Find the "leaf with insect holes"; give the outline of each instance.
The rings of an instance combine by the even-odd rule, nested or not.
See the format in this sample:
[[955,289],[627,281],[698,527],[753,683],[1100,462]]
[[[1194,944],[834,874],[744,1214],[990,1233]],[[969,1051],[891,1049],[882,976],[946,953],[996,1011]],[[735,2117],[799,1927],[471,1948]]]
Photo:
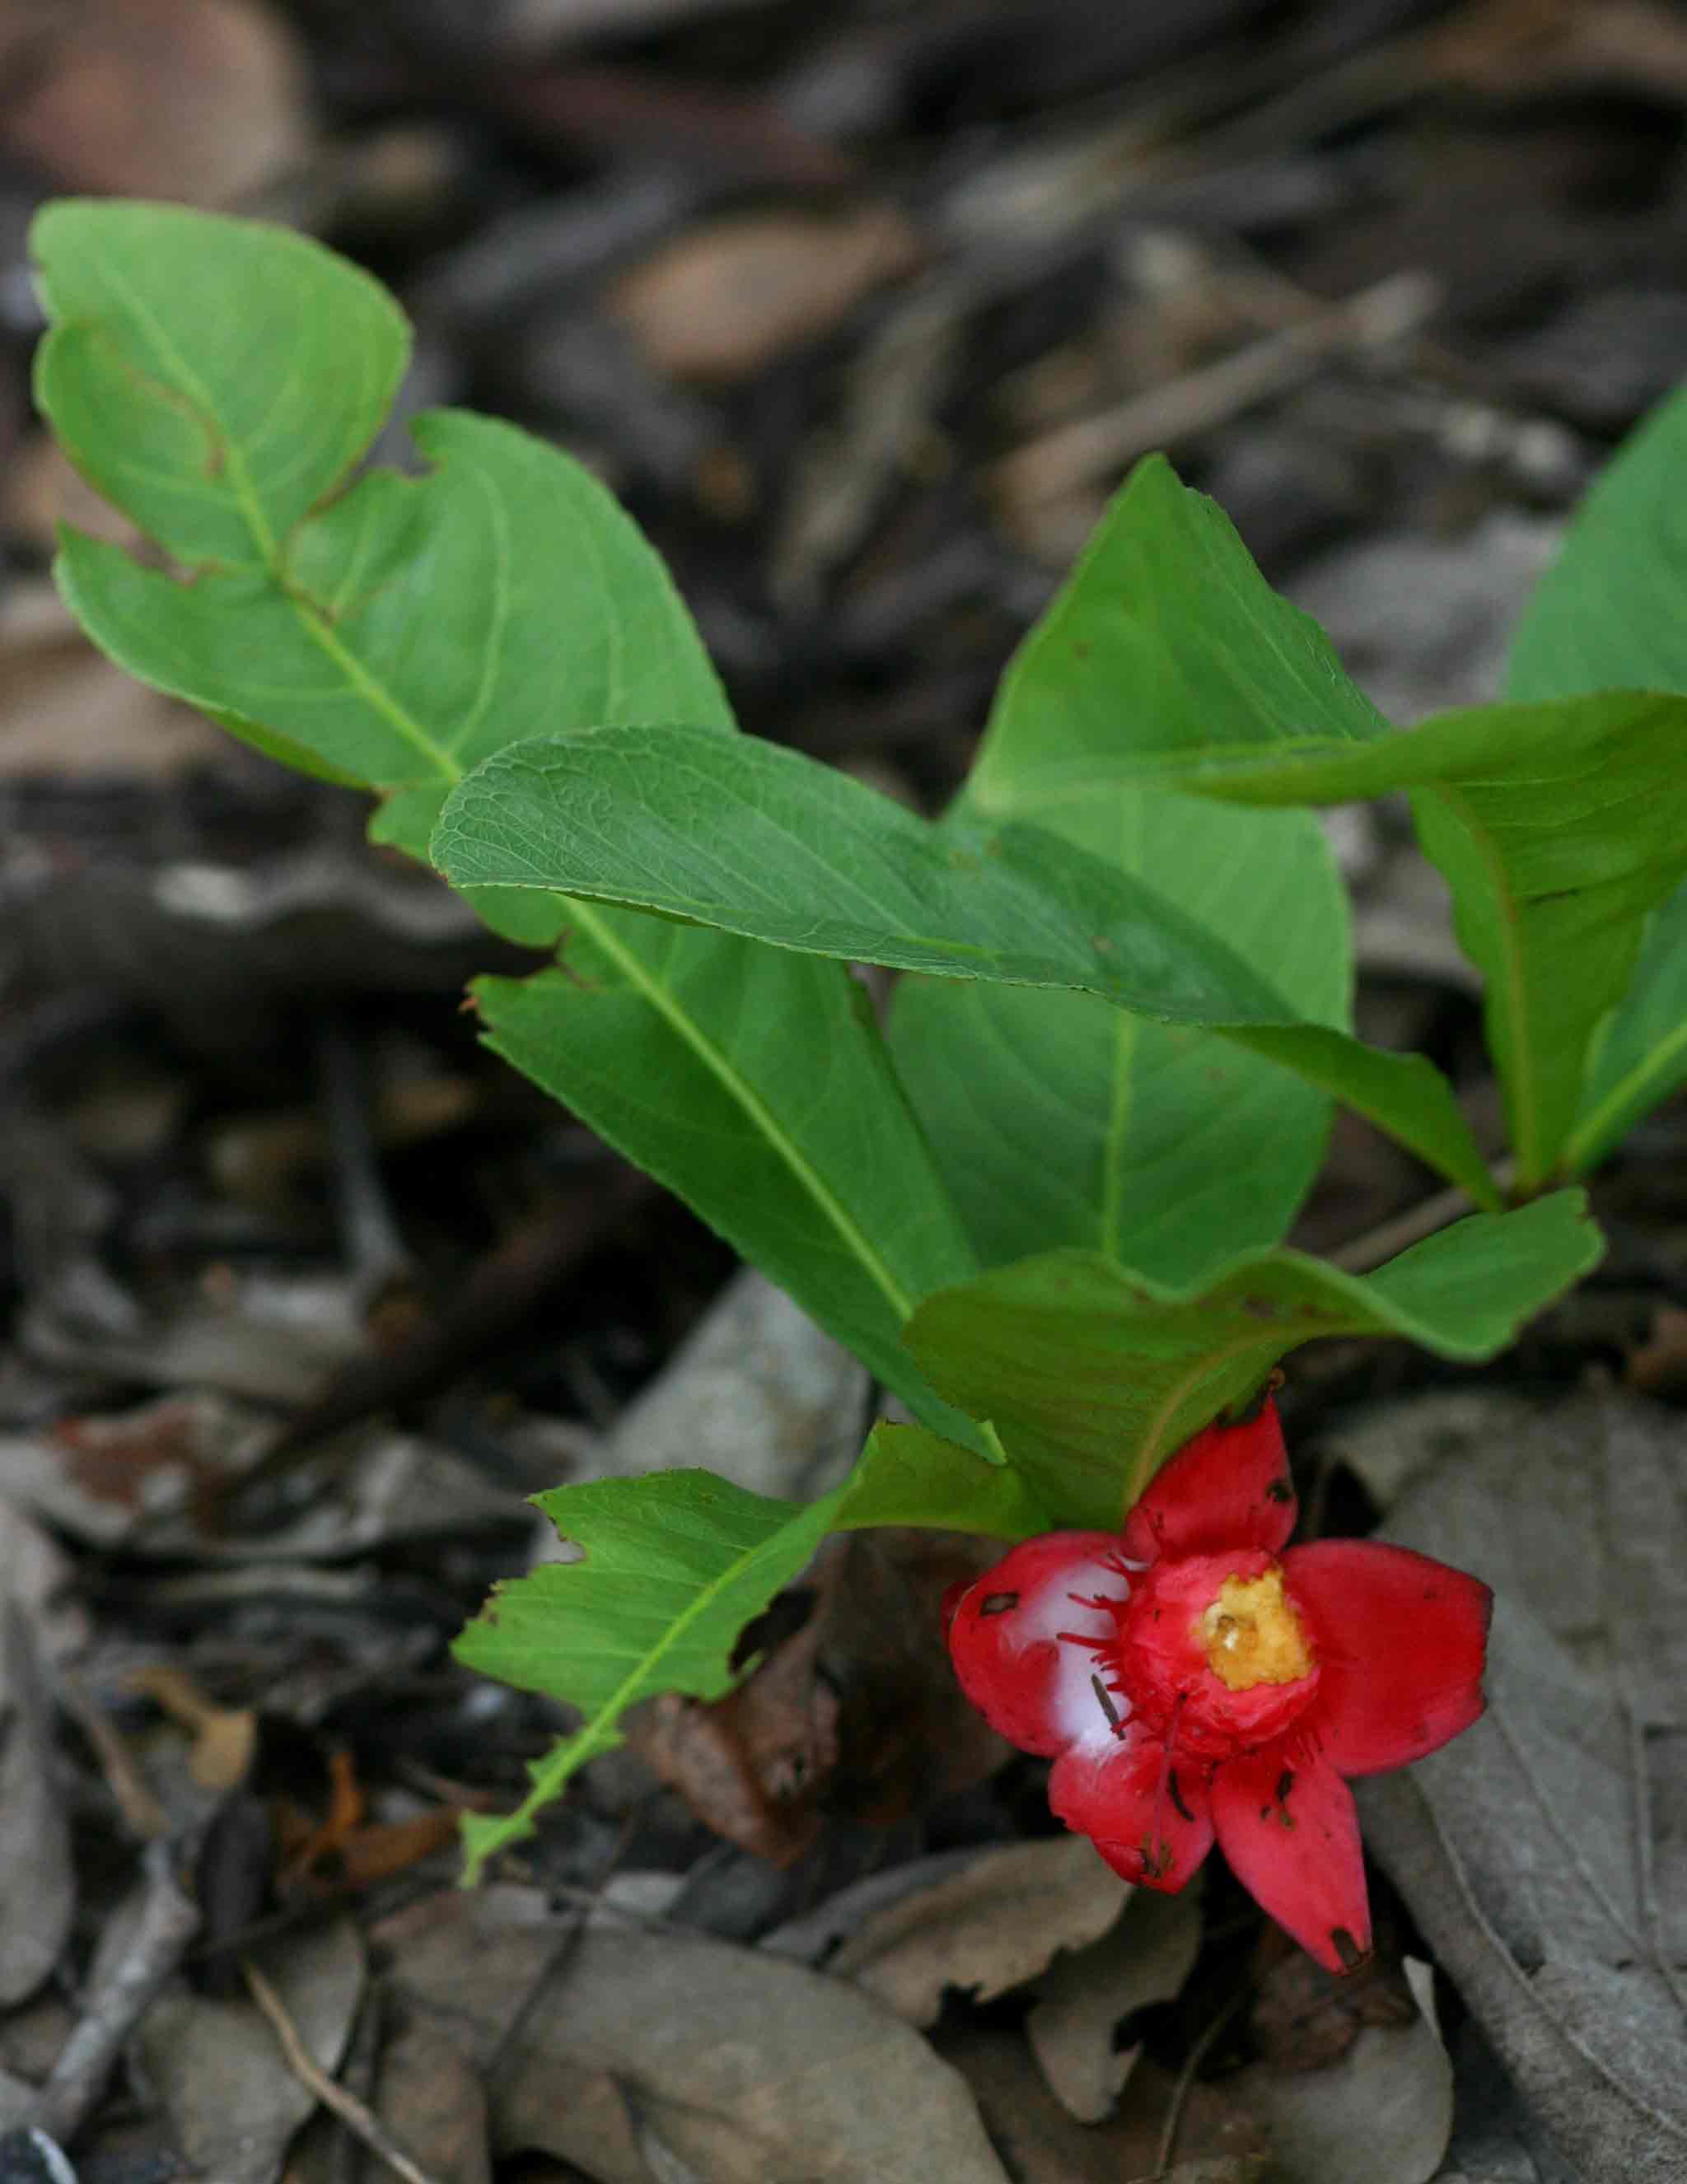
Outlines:
[[[275,756],[383,793],[377,836],[422,856],[442,799],[469,766],[539,728],[673,717],[720,741],[735,740],[731,715],[698,635],[657,556],[599,483],[563,454],[506,425],[456,411],[429,412],[410,425],[427,474],[353,473],[388,411],[408,348],[404,319],[376,282],[317,244],[284,231],[173,207],[70,202],[44,211],[31,236],[51,328],[36,364],[40,404],[77,466],[189,573],[188,582],[74,531],[64,533],[56,574],[75,616],[104,651],[140,679],[201,708]],[[546,894],[477,892],[477,907],[506,935],[549,947],[567,929],[566,969],[530,981],[486,980],[476,995],[489,1040],[762,1265],[930,1423],[964,1439],[972,1429],[931,1394],[897,1338],[918,1295],[972,1271],[972,1255],[871,1021],[841,966],[782,959],[726,935],[679,934],[647,919]]]
[[483,1674],[567,1701],[586,1716],[581,1728],[532,1768],[533,1787],[512,1814],[465,1820],[471,1880],[494,1852],[522,1838],[582,1763],[618,1742],[617,1722],[631,1705],[662,1691],[716,1697],[734,1680],[731,1657],[740,1631],[806,1564],[830,1531],[884,1524],[931,1525],[1017,1539],[1048,1524],[1049,1515],[1019,1476],[918,1427],[879,1426],[849,1481],[807,1507],[758,1495],[702,1471],[687,1470],[566,1486],[535,1498],[583,1558],[545,1565],[503,1585],[455,1643],[457,1658]]

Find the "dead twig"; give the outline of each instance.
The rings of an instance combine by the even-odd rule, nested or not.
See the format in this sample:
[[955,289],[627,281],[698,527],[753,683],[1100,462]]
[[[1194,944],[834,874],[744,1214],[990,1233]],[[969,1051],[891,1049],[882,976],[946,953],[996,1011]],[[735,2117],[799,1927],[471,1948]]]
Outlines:
[[996,465],[991,482],[1002,504],[1021,509],[1058,500],[1120,469],[1142,454],[1215,428],[1245,410],[1304,382],[1333,354],[1387,346],[1417,332],[1440,304],[1439,287],[1427,275],[1408,270],[1212,363],[1109,410],[1058,427],[1031,441]]
[[70,2035],[28,2121],[60,2143],[70,2142],[89,2117],[131,2033],[178,1964],[200,1925],[199,1909],[176,1880],[172,1845],[161,1838],[148,1844],[142,1858],[144,1892],[138,1923],[129,1946],[95,1991],[87,2013]]
[[1185,2061],[1176,2084],[1159,2145],[1154,2178],[1167,2176],[1186,2106],[1198,2070],[1228,2022],[1235,2016],[1248,1997],[1248,1989],[1240,1987],[1200,2035]]
[[[1330,1264],[1349,1273],[1366,1273],[1476,1209],[1469,1194],[1461,1185],[1451,1185],[1371,1229],[1330,1255]],[[1509,1193],[1516,1178],[1516,1160],[1508,1156],[1491,1163],[1494,1183],[1502,1196]]]
[[373,2112],[321,2067],[301,2039],[278,1992],[250,1958],[242,1958],[241,1968],[249,1992],[276,2034],[290,2069],[303,2084],[377,2155],[408,2184],[438,2184],[391,2135]]
[[122,1736],[73,1674],[61,1669],[57,1680],[55,1695],[63,1708],[78,1725],[98,1760],[103,1778],[130,1832],[143,1843],[165,1836],[170,1825],[168,1814],[148,1786]]

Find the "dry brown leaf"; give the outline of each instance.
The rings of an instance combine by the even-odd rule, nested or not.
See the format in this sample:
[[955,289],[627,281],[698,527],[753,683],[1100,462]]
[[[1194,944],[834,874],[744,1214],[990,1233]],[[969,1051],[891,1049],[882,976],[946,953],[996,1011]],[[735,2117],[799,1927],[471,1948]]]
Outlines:
[[918,2035],[852,1985],[756,1952],[698,1936],[645,1934],[617,1923],[590,1924],[571,1942],[568,1924],[549,1917],[541,1892],[500,1888],[471,1897],[442,1896],[383,1924],[376,1937],[391,1953],[394,1982],[417,2003],[451,2015],[471,2054],[500,2059],[490,2091],[494,2145],[508,2148],[535,2141],[510,2135],[513,2118],[532,2131],[538,2119],[559,2110],[559,2076],[606,2073],[633,2090],[646,2127],[714,2184],[765,2184],[768,2178],[802,2178],[814,2184],[931,2184],[936,2178],[1006,2184],[966,2089]]
[[1275,1957],[1261,1975],[1250,2015],[1250,2029],[1260,2058],[1276,2070],[1293,2072],[1321,2070],[1341,2059],[1366,2025],[1398,2029],[1411,2025],[1418,2014],[1400,1960],[1398,1938],[1385,1915],[1378,1914],[1374,1952],[1356,1971],[1338,1975],[1327,1971],[1275,1927],[1266,1929],[1256,1954]]
[[0,608],[0,774],[11,777],[42,774],[73,777],[120,776],[152,783],[173,777],[218,756],[221,733],[203,717],[142,686],[99,655],[79,631],[48,582],[12,586]]
[[[220,2184],[277,2184],[289,2141],[316,2107],[316,2096],[290,2070],[272,2030],[250,2001],[215,2001],[179,1986],[161,1997],[144,2018],[137,2036],[148,2085],[165,2108],[179,2150],[193,2170]],[[364,1975],[363,1948],[355,1925],[347,1919],[299,1932],[254,1953],[310,2055],[330,2073],[338,2068],[361,1993]]]
[[255,0],[70,0],[70,3],[39,11],[29,69],[0,111],[0,148],[65,188],[179,200],[209,206],[228,205],[303,161],[310,142],[303,58],[288,22]]
[[1108,1931],[1130,1893],[1130,1886],[1102,1862],[1086,1837],[1070,1835],[985,1852],[953,1877],[887,1908],[839,1949],[827,1965],[832,1975],[852,1980],[909,2022],[924,2027],[937,2020],[945,1990],[955,1986],[987,2001],[1043,1971],[1060,1949],[1081,1949]]
[[736,216],[695,228],[617,280],[607,292],[605,308],[637,339],[656,369],[675,378],[724,384],[752,377],[786,352],[830,332],[873,289],[914,269],[922,259],[920,242],[904,216],[891,205],[868,203],[840,215],[788,209]]
[[0,1594],[0,2008],[21,2002],[45,1981],[65,1949],[77,1899],[67,1810],[53,1769],[51,1708],[31,1625],[16,1601]]
[[[1687,1514],[1683,1512],[1680,1414],[1614,1390],[1538,1402],[1488,1390],[1394,1407],[1378,1423],[1390,1446],[1383,1468],[1415,1480],[1384,1535],[1475,1569],[1496,1588],[1487,1715],[1461,1738],[1410,1771],[1360,1786],[1366,1836],[1394,1874],[1431,1944],[1513,2076],[1525,2102],[1589,2184],[1676,2184],[1687,2170],[1687,2072],[1681,2068],[1687,1994],[1679,1967],[1687,1954]],[[1363,1424],[1342,1435],[1365,1463]]]
[[1582,0],[1488,0],[1459,10],[1424,39],[1424,52],[1433,75],[1459,86],[1506,100],[1588,90],[1628,89],[1653,100],[1661,92],[1687,101],[1687,34],[1679,12],[1656,0],[1604,0],[1590,8]]
[[1452,2066],[1436,2032],[1421,2016],[1407,2027],[1366,2026],[1337,2064],[1313,2070],[1291,2073],[1262,2063],[1251,2065],[1233,2083],[1234,2094],[1264,2126],[1275,2156],[1295,2184],[1348,2184],[1361,2175],[1368,2184],[1428,2184],[1439,2170],[1450,2136],[1453,2110]]
[[804,1576],[747,1628],[739,1643],[741,1658],[766,1651],[753,1674],[728,1696],[709,1704],[668,1695],[639,1710],[627,1726],[628,1740],[659,1777],[680,1791],[701,1819],[728,1840],[779,1864],[790,1864],[813,1844],[826,1810],[885,1825],[994,1771],[1007,1748],[964,1698],[954,1680],[932,1607],[952,1580],[974,1576],[997,1551],[971,1535],[890,1528],[829,1540]]
[[463,2056],[449,2028],[427,2014],[417,2013],[383,2047],[372,2106],[399,2145],[416,2150],[434,2184],[491,2184],[486,2098],[478,2073]]
[[1627,1361],[1627,1379],[1640,1393],[1663,1396],[1678,1391],[1687,1383],[1687,1311],[1668,1303],[1659,1303],[1654,1311],[1646,1341],[1631,1350]]
[[[1019,2033],[998,2027],[969,2024],[943,2028],[933,2036],[937,2048],[964,2074],[1005,2164],[1020,2184],[1126,2184],[1126,2180],[1165,2179],[1159,2166],[1159,2148],[1176,2087],[1172,2075],[1145,2060],[1133,2074],[1115,2115],[1103,2124],[1086,2126],[1072,2119],[1048,2092]],[[1181,2114],[1176,2144],[1186,2163],[1210,2162],[1224,2184],[1267,2184],[1264,2134],[1225,2086],[1196,2081],[1188,2090]],[[1170,2175],[1185,2176],[1181,2164]]]
[[1124,1908],[1110,1930],[1086,1947],[1059,1955],[1037,1983],[1037,1998],[1026,2020],[1026,2035],[1047,2086],[1068,2112],[1084,2123],[1098,2122],[1110,2113],[1141,2050],[1115,2048],[1114,2035],[1121,2020],[1137,2009],[1176,1997],[1194,1966],[1203,1925],[1197,1890],[1172,1896],[1138,1889],[1130,1892]]
[[219,1708],[206,1699],[186,1673],[165,1663],[155,1663],[135,1671],[127,1680],[131,1689],[153,1698],[168,1716],[190,1732],[194,1741],[188,1761],[189,1773],[199,1787],[214,1791],[232,1791],[247,1779],[257,1746],[258,1720],[253,1710]]

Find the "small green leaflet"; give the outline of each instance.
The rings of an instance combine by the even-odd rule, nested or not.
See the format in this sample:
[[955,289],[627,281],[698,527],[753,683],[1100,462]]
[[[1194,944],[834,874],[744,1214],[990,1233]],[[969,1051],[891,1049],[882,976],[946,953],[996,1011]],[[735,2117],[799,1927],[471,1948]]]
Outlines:
[[1050,1518],[1019,1478],[919,1427],[877,1427],[851,1479],[807,1507],[757,1495],[699,1469],[566,1486],[536,1498],[582,1559],[548,1564],[500,1585],[454,1649],[466,1665],[519,1687],[548,1693],[582,1710],[583,1727],[532,1767],[533,1789],[511,1814],[466,1818],[466,1882],[475,1881],[489,1856],[531,1833],[536,1818],[584,1763],[619,1741],[617,1724],[629,1707],[662,1691],[717,1697],[735,1680],[730,1659],[741,1630],[807,1563],[829,1532],[882,1524],[934,1525],[1015,1539],[1047,1527]]
[[1527,1320],[1596,1262],[1603,1247],[1580,1190],[1563,1190],[1508,1214],[1472,1216],[1422,1243],[1368,1277],[1354,1277],[1291,1250],[1248,1251],[1205,1285],[1180,1290],[1149,1281],[1094,1253],[1067,1249],[1031,1258],[925,1301],[906,1336],[936,1387],[973,1415],[994,1421],[1014,1469],[1065,1524],[1114,1527],[1160,1463],[1193,1431],[1254,1390],[1276,1361],[1305,1340],[1338,1334],[1397,1334],[1448,1357],[1476,1362],[1499,1352]]
[[[43,212],[31,237],[52,326],[36,363],[39,401],[77,466],[189,571],[187,583],[74,531],[64,534],[57,577],[82,627],[118,664],[289,762],[383,793],[376,835],[422,856],[443,798],[465,771],[517,736],[601,721],[677,718],[722,741],[735,739],[730,712],[702,644],[658,557],[600,484],[562,454],[507,426],[456,411],[427,413],[410,426],[428,473],[353,472],[386,415],[409,348],[404,319],[378,286],[332,253],[285,231],[165,206],[70,202]],[[972,1271],[973,1256],[869,1015],[840,965],[792,959],[769,969],[765,951],[723,934],[675,937],[648,919],[537,894],[478,890],[476,907],[509,937],[547,946],[567,930],[569,970],[530,983],[489,980],[477,995],[488,1036],[618,1148],[668,1185],[860,1353],[930,1424],[966,1438],[973,1430],[927,1389],[897,1337],[919,1294]]]
[[870,788],[787,749],[687,729],[628,727],[534,738],[488,760],[446,800],[432,850],[435,862],[458,887],[532,888],[641,907],[795,950],[954,977],[1087,992],[1166,1021],[1212,1026],[1345,1097],[1486,1202],[1494,1202],[1492,1183],[1444,1083],[1425,1061],[1366,1049],[1336,1028],[1307,1022],[1254,970],[1204,928],[1117,868],[1030,825],[932,827]]

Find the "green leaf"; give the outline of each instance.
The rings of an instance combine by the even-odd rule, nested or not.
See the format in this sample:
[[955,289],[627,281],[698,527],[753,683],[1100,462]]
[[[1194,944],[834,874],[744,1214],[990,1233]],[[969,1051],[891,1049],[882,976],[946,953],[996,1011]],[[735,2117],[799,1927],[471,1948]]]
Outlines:
[[1532,702],[1618,689],[1687,690],[1687,623],[1681,605],[1687,586],[1687,387],[1656,409],[1604,469],[1584,499],[1556,560],[1540,578],[1512,637],[1505,694],[1515,701]]
[[466,1880],[474,1881],[489,1855],[530,1834],[537,1815],[584,1763],[619,1742],[617,1723],[630,1706],[662,1691],[718,1697],[735,1680],[731,1658],[741,1630],[807,1563],[829,1531],[887,1524],[956,1528],[1014,1539],[1047,1527],[1046,1513],[1017,1477],[919,1428],[878,1427],[849,1481],[807,1507],[757,1495],[698,1469],[567,1486],[535,1498],[582,1559],[546,1565],[500,1585],[454,1648],[466,1665],[519,1687],[548,1693],[582,1710],[583,1727],[532,1767],[533,1789],[511,1814],[466,1819]]
[[[1214,933],[1307,1018],[1347,1028],[1351,962],[1346,900],[1321,827],[1311,813],[1260,811],[1123,784],[1110,777],[1120,752],[1137,744],[1146,720],[1182,715],[1198,734],[1234,733],[1268,703],[1293,722],[1310,716],[1372,733],[1376,716],[1340,672],[1322,633],[1265,586],[1223,515],[1156,459],[1142,465],[1113,502],[1069,579],[1008,668],[962,810],[1042,824],[1131,877]],[[991,985],[909,978],[894,994],[889,1039],[910,1096],[982,1258],[997,1263],[1064,1243],[1094,1247],[1164,1281],[1188,1282],[1247,1245],[1275,1243],[1287,1230],[1323,1157],[1330,1112],[1325,1092],[1221,1036],[1120,1013],[1097,1000]],[[1095,793],[1045,804],[1040,791],[1051,771],[1067,787],[1088,767]]]
[[1009,670],[1010,683],[968,786],[969,802],[980,815],[1085,802],[1125,777],[1173,787],[1186,760],[1254,749],[1265,739],[1359,745],[1388,737],[1388,724],[1346,674],[1323,631],[1267,585],[1225,514],[1208,498],[1184,488],[1162,456],[1138,465],[1037,632]]
[[[682,718],[712,733],[731,728],[730,713],[697,635],[655,554],[599,485],[564,456],[503,423],[446,410],[416,417],[411,432],[433,468],[421,481],[377,470],[294,530],[274,567],[199,568],[191,585],[138,565],[119,548],[71,532],[64,538],[58,572],[70,605],[105,651],[135,676],[231,722],[277,735],[360,783],[414,794],[389,805],[383,834],[419,855],[444,791],[485,755],[550,727],[657,716]],[[181,559],[181,540],[166,534],[160,542]]]
[[1576,1123],[1563,1149],[1560,1167],[1569,1177],[1587,1173],[1619,1143],[1634,1124],[1687,1082],[1687,885],[1679,889],[1652,919],[1624,999],[1600,1033]]
[[1409,789],[1424,848],[1449,879],[1460,943],[1484,975],[1487,1035],[1502,1078],[1522,1190],[1533,1191],[1554,1168],[1575,1119],[1591,1047],[1603,1018],[1628,988],[1648,917],[1687,873],[1687,772],[1679,761],[1687,728],[1687,697],[1616,691],[1553,703],[1455,710],[1367,747],[1265,736],[1205,760],[1180,760],[1183,785],[1203,793],[1263,805],[1335,801]]
[[46,207],[34,223],[31,241],[53,330],[37,354],[36,397],[69,455],[97,489],[185,564],[256,570],[271,565],[293,529],[345,478],[385,421],[410,353],[409,329],[394,301],[371,277],[311,241],[284,229],[216,220],[173,205],[69,200]]
[[[1687,621],[1681,610],[1687,587],[1687,387],[1658,406],[1606,465],[1582,503],[1558,556],[1538,584],[1513,638],[1507,696],[1525,702],[1640,688],[1687,693]],[[1655,914],[1632,983],[1599,1036],[1595,1065],[1560,1165],[1567,1174],[1584,1173],[1613,1147],[1634,1122],[1687,1082],[1687,886]]]
[[964,978],[1098,993],[1115,1005],[1172,1022],[1239,1028],[1237,1039],[1336,1091],[1489,1202],[1493,1187],[1445,1084],[1426,1061],[1369,1050],[1334,1028],[1309,1024],[1232,950],[1130,876],[1032,826],[984,829],[955,820],[937,830],[864,785],[777,745],[683,729],[628,727],[534,738],[489,760],[447,800],[433,842],[433,859],[457,886],[544,889],[641,907],[796,950]]
[[561,968],[526,980],[482,978],[473,989],[488,1042],[523,1073],[590,1119],[596,1130],[703,1210],[728,1239],[794,1295],[921,1416],[960,1440],[975,1430],[931,1392],[899,1341],[901,1328],[922,1294],[972,1272],[974,1262],[881,1044],[865,994],[834,965],[641,917],[586,911],[561,947]]
[[[77,463],[190,572],[187,583],[75,532],[64,535],[57,574],[73,610],[102,649],[142,680],[201,708],[275,756],[386,794],[376,834],[421,856],[444,797],[464,771],[515,737],[601,721],[676,718],[726,741],[734,724],[704,648],[659,559],[604,489],[567,456],[506,426],[458,412],[429,413],[411,426],[431,470],[419,480],[378,471],[344,482],[383,417],[406,350],[403,319],[375,284],[332,254],[285,231],[177,209],[74,203],[49,209],[33,232],[51,330],[36,365],[41,403]],[[656,1174],[866,1357],[923,1418],[964,1435],[969,1430],[926,1387],[897,1337],[919,1294],[970,1272],[974,1260],[870,1022],[839,965],[794,960],[769,971],[763,950],[725,935],[693,935],[686,946],[648,919],[545,895],[478,890],[476,905],[508,936],[547,946],[567,927],[569,972],[522,987],[489,981],[480,1003],[493,1041],[636,1162]]]
[[1505,1214],[1472,1216],[1417,1245],[1373,1274],[1360,1279],[1290,1250],[1250,1251],[1205,1285],[1180,1289],[1148,1280],[1092,1252],[1059,1250],[990,1273],[924,1302],[906,1336],[935,1385],[975,1418],[993,1419],[1015,1469],[1064,1524],[1114,1526],[1157,1468],[1191,1433],[1255,1388],[1273,1364],[1303,1341],[1332,1334],[1394,1334],[1448,1357],[1474,1362],[1498,1353],[1523,1323],[1598,1260],[1602,1246],[1581,1192],[1569,1190]]

